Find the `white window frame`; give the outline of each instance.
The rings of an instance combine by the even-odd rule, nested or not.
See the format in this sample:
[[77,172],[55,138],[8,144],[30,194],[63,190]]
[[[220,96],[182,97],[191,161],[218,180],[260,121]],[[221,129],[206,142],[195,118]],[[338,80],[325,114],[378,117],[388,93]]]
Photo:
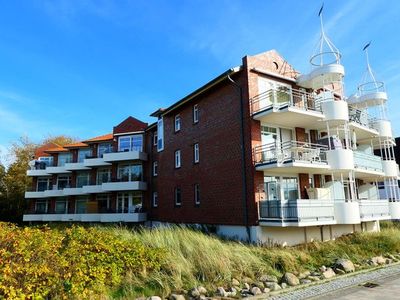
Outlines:
[[199,111],[198,104],[195,104],[193,107],[193,123],[195,124],[199,122]]
[[[143,134],[136,134],[132,135],[120,136],[118,139],[118,151],[121,152],[126,152],[135,151],[142,152],[143,150],[143,145],[144,141]],[[141,139],[141,145],[140,150],[134,149],[133,148],[133,141],[135,137],[140,137]],[[129,149],[127,149],[121,150],[121,140],[123,139],[129,139]]]
[[47,187],[46,190],[49,190],[51,181],[50,178],[40,178],[40,176],[37,180],[36,185],[36,191],[39,191],[39,181],[43,182],[45,181],[47,182],[47,186],[46,184]]
[[155,131],[153,137],[153,145],[156,146],[157,146],[158,139],[158,135],[157,131]]
[[200,205],[201,200],[199,199],[201,198],[200,195],[200,186],[198,183],[194,185],[194,195],[195,205]]
[[153,192],[152,203],[153,203],[153,207],[158,207],[158,192]]
[[164,150],[164,132],[163,119],[162,117],[158,119],[157,124],[157,151],[160,152]]
[[180,168],[181,166],[181,150],[176,150],[175,153],[175,168]]
[[154,177],[158,176],[158,161],[154,161],[153,164],[153,172],[152,172]]
[[36,214],[38,210],[37,208],[37,204],[40,203],[45,203],[45,212],[43,213],[48,213],[48,205],[49,207],[48,203],[49,204],[47,200],[38,200],[40,201],[36,201],[35,204],[35,212]]
[[174,128],[175,132],[179,132],[181,129],[181,118],[179,114],[175,116],[174,121]]
[[200,158],[199,155],[200,155],[199,150],[199,143],[195,143],[194,146],[193,151],[194,149],[194,163],[199,163]]
[[[175,187],[174,192],[174,198],[175,206],[182,206],[182,191],[180,187]],[[178,192],[179,191],[180,198],[180,202],[178,204],[177,200]]]

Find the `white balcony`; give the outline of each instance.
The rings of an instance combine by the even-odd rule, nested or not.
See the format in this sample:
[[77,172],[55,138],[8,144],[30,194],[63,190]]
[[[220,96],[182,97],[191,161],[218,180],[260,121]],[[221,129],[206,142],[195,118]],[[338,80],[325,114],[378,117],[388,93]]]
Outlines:
[[32,170],[27,170],[27,176],[47,176],[51,175],[47,172],[47,169],[30,169]]
[[112,163],[105,162],[103,158],[88,158],[83,160],[85,161],[83,162],[84,166],[89,167],[93,167],[110,166],[111,164]]
[[353,151],[349,149],[339,148],[338,149],[328,150],[327,149],[326,154],[327,160],[329,165],[332,170],[350,170],[354,169],[354,162]]
[[361,221],[367,221],[386,220],[391,219],[388,200],[360,200],[359,204],[360,210],[360,217]]
[[306,88],[310,88],[315,90],[318,89],[323,88],[326,86],[342,80],[342,79],[345,74],[344,66],[337,63],[332,63],[330,64],[325,64],[317,67],[312,71],[308,74],[303,74],[298,77],[297,82],[298,85]]
[[283,89],[270,89],[256,96],[250,100],[250,108],[252,117],[256,120],[280,126],[295,127],[301,124],[304,127],[309,127],[314,125],[324,118],[321,110],[320,101],[316,99],[315,95],[307,92],[294,89]]
[[54,167],[47,167],[46,169],[47,173],[52,174],[61,174],[70,173],[72,172],[68,170],[64,167],[66,166],[56,166]]
[[143,191],[147,189],[147,185],[146,182],[140,181],[127,181],[125,182],[111,182],[103,183],[102,186],[102,190],[105,191],[137,191],[141,190]]
[[93,214],[25,214],[23,217],[23,221],[27,222],[31,221],[32,222],[132,222],[145,222],[147,219],[147,213],[95,213]]
[[361,222],[360,213],[360,209],[359,202],[355,201],[346,201],[336,200],[334,203],[335,213],[335,217],[337,221],[337,224],[358,224]]
[[63,195],[67,196],[80,195],[85,195],[86,193],[83,188],[64,188],[63,191]]
[[384,175],[385,177],[389,177],[393,178],[396,177],[396,179],[399,175],[399,167],[395,160],[382,160],[382,163]]
[[363,110],[359,110],[352,106],[349,106],[349,124],[350,130],[355,132],[358,142],[363,142],[367,143],[370,142],[370,139],[380,135],[374,126],[376,121],[376,119],[370,116],[365,109]]
[[82,170],[90,170],[90,168],[86,166],[85,166],[83,162],[79,163],[78,162],[76,163],[66,163],[64,167],[65,167],[65,169],[69,171]]
[[354,159],[354,167],[357,174],[357,177],[360,178],[367,176],[367,177],[373,175],[379,176],[383,176],[384,175],[383,171],[382,160],[380,156],[378,156],[371,154],[366,153],[359,151],[353,151]]
[[348,105],[346,101],[338,100],[333,99],[333,95],[330,100],[324,101],[321,103],[322,111],[325,117],[324,121],[333,121],[340,122],[347,121],[349,120],[349,116]]
[[107,192],[105,191],[104,191],[101,184],[97,185],[86,185],[82,187],[83,191],[87,194],[102,193]]
[[27,199],[44,198],[46,197],[44,191],[28,191],[26,192],[25,193],[25,198]]
[[300,199],[296,200],[290,200],[286,201],[272,200],[259,202],[260,225],[284,227],[291,226],[299,227],[306,226],[314,226],[332,224],[336,224],[334,209],[334,202],[330,199],[326,200],[316,199]]
[[127,161],[138,160],[146,161],[147,159],[147,154],[143,152],[137,151],[127,151],[123,152],[103,153],[103,160],[106,162]]
[[44,191],[44,196],[47,197],[62,197],[64,196],[63,191],[62,189],[50,189],[52,190],[48,190]]
[[393,138],[393,134],[391,124],[391,122],[387,120],[377,120],[372,124],[373,128],[377,131],[380,137]]
[[323,172],[329,169],[326,158],[326,152],[327,146],[323,145],[314,144],[295,141],[288,141],[290,142],[265,144],[254,148],[253,153],[255,166],[258,171],[268,170],[270,171],[276,168],[287,168],[286,171],[294,173],[301,173],[306,168],[310,171],[314,170],[319,172]]

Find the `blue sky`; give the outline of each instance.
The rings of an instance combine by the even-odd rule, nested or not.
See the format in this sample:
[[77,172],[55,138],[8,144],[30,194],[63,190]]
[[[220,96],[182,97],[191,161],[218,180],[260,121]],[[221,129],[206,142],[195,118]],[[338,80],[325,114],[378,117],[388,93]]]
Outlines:
[[[310,71],[308,60],[318,40],[319,22],[317,15],[321,1],[181,1],[37,0],[33,1],[5,1],[0,12],[0,149],[4,155],[9,144],[25,134],[36,142],[48,135],[66,134],[83,139],[110,132],[112,127],[130,115],[148,122],[153,121],[149,114],[159,107],[166,107],[229,68],[240,64],[242,57],[276,48],[299,72]],[[346,93],[351,95],[365,70],[365,61],[361,49],[367,41],[372,40],[370,51],[371,64],[379,79],[385,80],[390,98],[388,116],[392,119],[396,135],[400,134],[400,112],[398,108],[400,90],[400,1],[359,0],[351,1],[325,1],[324,17],[327,34],[342,53],[346,72]]]

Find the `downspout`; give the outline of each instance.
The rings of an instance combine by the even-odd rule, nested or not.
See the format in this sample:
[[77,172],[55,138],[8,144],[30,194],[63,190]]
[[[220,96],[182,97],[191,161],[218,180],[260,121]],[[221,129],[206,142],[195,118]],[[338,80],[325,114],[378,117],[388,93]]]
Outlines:
[[246,166],[245,140],[244,139],[244,112],[243,105],[244,107],[243,94],[242,87],[237,83],[228,75],[227,77],[229,80],[235,87],[238,93],[240,100],[240,125],[241,129],[240,136],[241,147],[242,173],[242,198],[243,214],[244,222],[246,229],[248,242],[251,243],[251,233],[250,228],[248,222],[247,189]]

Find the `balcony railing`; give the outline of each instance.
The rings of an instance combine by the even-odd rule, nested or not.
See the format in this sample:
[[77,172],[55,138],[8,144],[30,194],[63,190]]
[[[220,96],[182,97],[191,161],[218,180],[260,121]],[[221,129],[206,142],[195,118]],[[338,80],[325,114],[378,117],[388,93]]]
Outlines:
[[329,148],[325,145],[317,144],[295,141],[290,141],[282,143],[273,143],[257,146],[255,147],[253,152],[255,164],[264,163],[284,163],[296,161],[300,162],[315,163],[321,163],[326,164],[326,151]]
[[252,115],[262,111],[265,111],[271,109],[280,109],[288,107],[294,107],[301,110],[308,111],[308,110],[321,112],[320,98],[315,94],[300,90],[288,88],[280,88],[276,89],[270,89],[254,97],[250,101],[250,109]]
[[389,204],[388,200],[360,200],[360,213],[361,219],[379,219],[386,218],[386,219],[390,217]]
[[358,169],[370,171],[383,172],[382,160],[380,156],[369,154],[358,151],[354,151],[354,164],[356,169]]
[[365,110],[360,110],[353,107],[349,106],[349,120],[350,122],[354,122],[362,126],[366,127],[370,129],[374,129],[375,131],[374,125],[376,121],[376,118],[374,118],[368,114]]
[[300,222],[333,221],[335,220],[334,213],[334,204],[333,200],[309,199],[299,199],[295,200],[287,200],[283,201],[277,200],[271,200],[259,202],[260,219],[272,221],[293,222]]

